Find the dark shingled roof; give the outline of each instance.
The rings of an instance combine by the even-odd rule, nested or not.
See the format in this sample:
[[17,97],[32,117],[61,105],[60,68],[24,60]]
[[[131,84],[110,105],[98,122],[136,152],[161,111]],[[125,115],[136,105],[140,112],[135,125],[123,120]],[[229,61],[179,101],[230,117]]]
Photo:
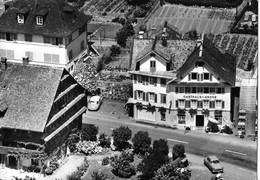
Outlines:
[[[68,4],[63,0],[16,0],[2,15],[0,18],[0,32],[20,33],[27,34],[36,34],[49,36],[60,37],[66,37],[74,31],[88,22],[92,17],[84,14],[85,13],[80,12],[73,7]],[[19,24],[17,21],[17,13],[27,13],[27,16],[24,24]],[[45,18],[44,25],[42,26],[36,25],[35,19],[37,15],[43,15]],[[68,9],[74,10],[72,12],[66,10]],[[28,9],[28,13],[26,11]]]
[[178,75],[178,79],[175,81],[180,81],[181,77],[185,77],[195,66],[195,62],[198,60],[201,60],[205,62],[205,67],[209,69],[213,74],[213,76],[215,72],[215,75],[230,85],[234,86],[235,85],[236,73],[236,58],[225,51],[215,46],[210,40],[205,37],[204,36],[203,45],[202,55],[203,56],[199,57],[199,47],[196,47],[189,57],[183,65],[179,70]]
[[40,66],[27,66],[20,64],[8,64],[8,68],[5,70],[0,70],[0,99],[6,103],[7,109],[4,117],[0,118],[0,127],[34,131],[39,132],[43,132],[45,126],[47,121],[58,86],[64,70],[63,68],[59,68]]

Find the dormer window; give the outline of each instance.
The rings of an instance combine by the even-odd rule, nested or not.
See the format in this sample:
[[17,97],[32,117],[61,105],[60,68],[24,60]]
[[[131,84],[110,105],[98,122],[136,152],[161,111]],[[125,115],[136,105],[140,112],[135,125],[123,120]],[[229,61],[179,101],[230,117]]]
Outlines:
[[18,14],[17,16],[17,20],[19,24],[24,24],[24,15],[22,14]]
[[41,16],[36,16],[36,24],[39,25],[43,25],[43,17]]

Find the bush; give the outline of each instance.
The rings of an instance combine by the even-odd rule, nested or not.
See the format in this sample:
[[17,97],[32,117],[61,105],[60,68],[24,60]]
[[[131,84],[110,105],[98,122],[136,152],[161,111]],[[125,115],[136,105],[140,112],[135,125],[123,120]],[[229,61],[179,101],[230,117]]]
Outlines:
[[121,52],[121,48],[117,45],[112,45],[110,48],[110,56],[118,56]]
[[173,146],[172,153],[172,159],[175,160],[179,157],[185,157],[185,149],[184,145],[180,144],[175,144],[177,145]]
[[99,144],[97,142],[89,141],[80,141],[77,145],[77,147],[78,151],[83,153],[87,155],[95,154],[97,153],[101,153],[102,151],[102,147],[98,146]]
[[80,136],[78,134],[74,133],[72,134],[70,134],[66,142],[66,144],[69,148],[71,152],[73,152],[77,150],[76,145],[79,141],[80,140]]
[[111,143],[110,141],[110,137],[109,139],[108,137],[105,133],[101,133],[103,134],[100,134],[99,138],[100,146],[104,148],[109,148]]
[[126,22],[125,18],[121,18],[123,17],[119,18],[118,23],[119,23],[124,26]]
[[117,148],[118,150],[122,150],[128,148],[129,146],[128,140],[130,140],[132,135],[132,131],[126,126],[120,126],[119,128],[115,129],[112,131],[112,135],[114,139],[114,144]]
[[134,160],[134,154],[131,152],[123,151],[121,155],[121,158],[130,162],[133,162]]
[[83,126],[82,133],[82,139],[88,141],[95,141],[97,140],[98,128],[98,127],[93,124],[85,124],[87,125]]
[[102,161],[102,165],[104,165],[104,166],[109,164],[109,157],[105,157]]
[[91,176],[91,180],[106,180],[106,178],[105,174],[104,174],[101,172],[93,172]]
[[46,175],[50,175],[53,174],[53,170],[49,167],[45,169],[45,173]]
[[112,172],[117,176],[124,178],[128,178],[135,174],[136,172],[135,173],[135,168],[134,166],[130,164],[129,160],[125,159],[124,158],[121,154],[120,158],[119,156],[115,156],[112,158],[111,159],[111,166],[113,167]]
[[161,154],[165,156],[168,156],[169,151],[169,147],[167,141],[168,140],[162,139],[158,140],[155,140],[153,144],[153,153],[157,154]]
[[99,72],[102,70],[103,70],[104,65],[103,62],[102,58],[101,57],[98,61],[96,71]]
[[138,131],[134,136],[132,140],[133,144],[134,153],[142,155],[142,156],[145,155],[146,151],[147,153],[149,149],[151,144],[151,137],[150,139],[149,135],[147,131]]

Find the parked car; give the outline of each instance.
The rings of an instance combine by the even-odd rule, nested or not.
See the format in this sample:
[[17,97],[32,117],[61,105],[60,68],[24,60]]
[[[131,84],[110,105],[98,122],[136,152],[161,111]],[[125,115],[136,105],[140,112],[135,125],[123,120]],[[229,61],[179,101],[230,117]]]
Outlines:
[[209,156],[205,158],[204,157],[204,162],[205,166],[207,166],[211,172],[212,171],[214,173],[222,173],[224,172],[224,168],[221,165],[218,158],[215,156]]
[[102,97],[98,95],[94,95],[96,96],[93,96],[89,99],[88,104],[88,110],[90,110],[94,111],[99,109],[102,103]]
[[213,180],[224,180],[224,177],[223,179],[222,174],[218,174],[214,176],[210,179]]

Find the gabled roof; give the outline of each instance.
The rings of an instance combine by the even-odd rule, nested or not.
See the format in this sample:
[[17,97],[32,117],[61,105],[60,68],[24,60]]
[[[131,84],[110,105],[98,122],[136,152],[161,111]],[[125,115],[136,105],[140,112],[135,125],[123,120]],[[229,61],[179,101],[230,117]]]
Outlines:
[[161,37],[164,32],[163,31],[164,27],[165,28],[165,32],[167,36],[167,39],[171,39],[171,40],[175,39],[176,40],[180,40],[182,39],[182,35],[175,26],[174,26],[166,21],[165,20],[164,24],[159,24],[156,28],[155,34],[157,37]]
[[213,73],[215,73],[219,78],[223,80],[230,85],[234,86],[235,84],[236,72],[236,61],[235,57],[234,57],[225,51],[215,46],[210,40],[205,37],[204,36],[203,45],[202,43],[203,48],[201,57],[199,57],[200,47],[196,47],[189,57],[183,65],[179,70],[178,75],[178,79],[175,81],[180,81],[181,77],[185,77],[196,65],[195,63],[197,60],[204,61],[206,68]]
[[[73,7],[68,4],[63,0],[15,0],[11,5],[2,15],[0,18],[0,32],[20,33],[27,34],[36,34],[49,36],[60,37],[65,37],[67,36],[77,29],[81,27],[88,22],[92,17],[84,14],[85,13],[80,12]],[[21,24],[17,23],[17,13],[26,13],[25,23]],[[43,26],[36,25],[35,19],[37,14],[45,17]]]
[[45,125],[47,121],[58,86],[64,70],[63,68],[59,68],[40,66],[27,66],[20,64],[9,64],[8,62],[6,70],[0,70],[0,99],[4,100],[7,106],[7,109],[4,117],[0,118],[0,127],[16,129],[27,130],[39,132],[43,132]]

